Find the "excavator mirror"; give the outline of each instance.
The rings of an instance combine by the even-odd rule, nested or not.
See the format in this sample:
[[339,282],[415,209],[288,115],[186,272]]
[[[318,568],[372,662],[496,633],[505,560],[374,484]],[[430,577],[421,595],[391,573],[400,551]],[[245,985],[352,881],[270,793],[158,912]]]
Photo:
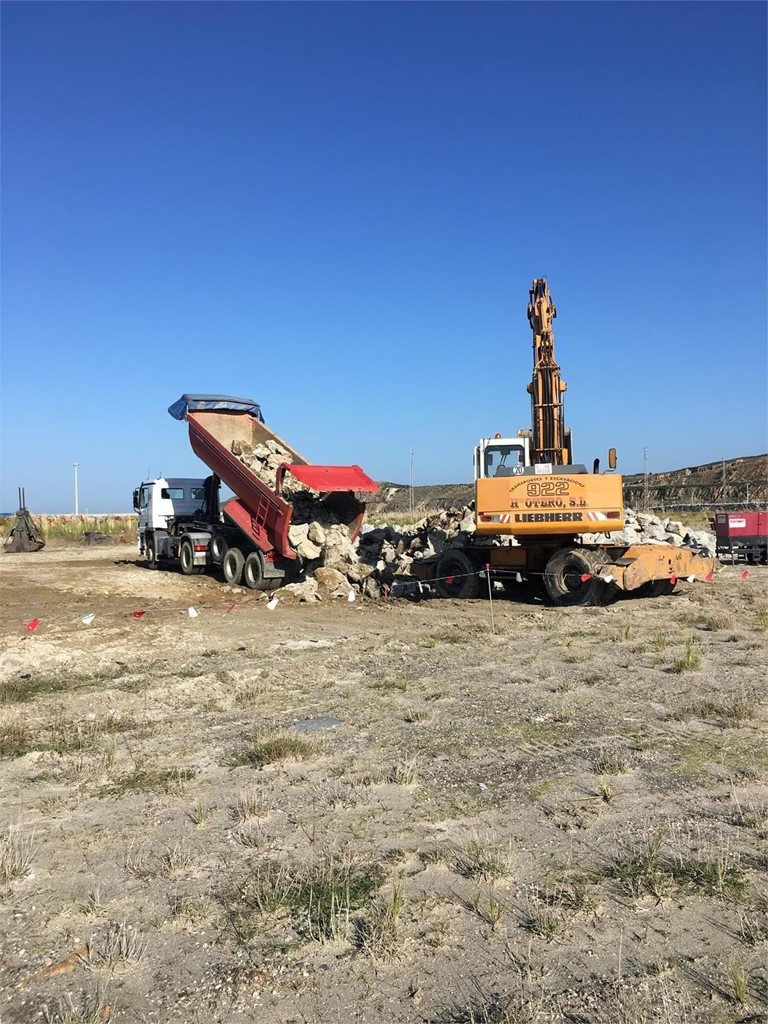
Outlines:
[[611,470],[615,469],[617,464],[617,457],[615,448],[610,448],[608,454],[608,463]]

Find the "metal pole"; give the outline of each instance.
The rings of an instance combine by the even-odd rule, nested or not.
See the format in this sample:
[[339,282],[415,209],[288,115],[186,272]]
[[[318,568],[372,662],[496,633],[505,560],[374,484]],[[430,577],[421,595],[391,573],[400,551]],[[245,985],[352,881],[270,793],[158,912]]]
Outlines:
[[74,494],[75,504],[74,511],[75,515],[79,514],[79,503],[78,480],[78,469],[79,463],[73,463],[74,475]]
[[410,451],[409,485],[409,491],[410,513],[413,514],[414,510],[413,476],[413,463],[414,453],[412,448]]
[[646,446],[643,449],[644,473],[644,509],[647,513],[649,507],[648,484],[647,448]]

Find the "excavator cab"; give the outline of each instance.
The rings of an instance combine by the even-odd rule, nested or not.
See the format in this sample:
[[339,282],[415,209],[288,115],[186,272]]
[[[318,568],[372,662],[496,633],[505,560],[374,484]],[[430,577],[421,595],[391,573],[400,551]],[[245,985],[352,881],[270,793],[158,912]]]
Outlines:
[[505,438],[498,436],[482,439],[474,454],[474,475],[475,479],[521,475],[529,464],[529,441],[523,438]]

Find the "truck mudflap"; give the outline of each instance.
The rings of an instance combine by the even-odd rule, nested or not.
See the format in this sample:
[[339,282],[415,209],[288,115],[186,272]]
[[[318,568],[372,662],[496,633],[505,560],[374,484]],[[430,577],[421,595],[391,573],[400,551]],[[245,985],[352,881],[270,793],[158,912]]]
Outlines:
[[611,577],[611,581],[619,590],[632,591],[651,581],[692,578],[698,581],[710,581],[719,564],[716,558],[704,556],[689,548],[672,546],[667,544],[639,544],[624,548],[605,548],[610,559],[599,569],[599,576],[603,578]]

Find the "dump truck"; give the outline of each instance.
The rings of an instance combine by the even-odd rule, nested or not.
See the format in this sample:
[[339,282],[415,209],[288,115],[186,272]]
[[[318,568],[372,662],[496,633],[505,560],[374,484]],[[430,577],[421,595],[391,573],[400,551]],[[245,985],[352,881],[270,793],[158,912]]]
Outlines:
[[710,579],[717,562],[690,549],[664,544],[638,544],[588,543],[589,535],[619,532],[624,526],[622,477],[616,473],[616,449],[608,452],[608,470],[601,473],[599,459],[593,462],[592,471],[573,461],[571,431],[565,426],[563,397],[566,386],[555,358],[553,322],[557,314],[545,278],[534,279],[529,295],[528,318],[533,334],[533,378],[526,388],[531,396],[532,426],[511,437],[499,435],[482,439],[474,452],[475,532],[464,546],[448,548],[427,569],[439,596],[466,598],[481,596],[492,579],[514,593],[520,583],[542,584],[548,598],[557,605],[589,605],[606,603],[623,592],[655,597],[672,592],[678,578]]
[[732,563],[742,559],[751,564],[768,564],[768,510],[743,510],[715,514],[716,551],[718,555],[728,556]]
[[[305,563],[288,540],[295,513],[293,496],[300,492],[311,495],[326,522],[343,525],[353,541],[362,524],[366,506],[359,496],[379,490],[377,484],[357,465],[342,466],[312,465],[265,424],[259,405],[250,399],[229,396],[185,394],[167,410],[173,417],[187,423],[191,448],[212,473],[202,478],[163,477],[143,482],[133,493],[133,505],[139,516],[139,549],[151,568],[178,568],[185,575],[218,570],[227,583],[266,591],[300,578]],[[278,453],[277,464],[267,477],[255,473],[236,453],[253,450],[263,445]],[[231,491],[233,496],[221,501],[222,483]]]

